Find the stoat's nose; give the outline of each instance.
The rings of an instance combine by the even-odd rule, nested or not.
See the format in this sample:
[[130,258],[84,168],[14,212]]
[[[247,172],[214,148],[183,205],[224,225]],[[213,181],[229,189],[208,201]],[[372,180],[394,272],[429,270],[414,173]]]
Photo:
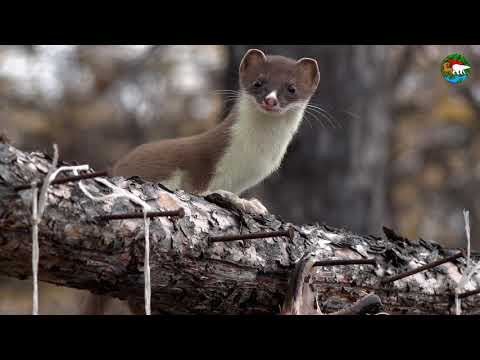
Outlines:
[[267,106],[272,107],[276,106],[278,105],[278,101],[275,90],[265,97],[264,101]]

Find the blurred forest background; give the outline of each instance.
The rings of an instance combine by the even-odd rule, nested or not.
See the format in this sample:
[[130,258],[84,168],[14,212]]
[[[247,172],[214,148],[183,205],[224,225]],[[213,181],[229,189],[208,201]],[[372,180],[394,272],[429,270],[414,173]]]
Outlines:
[[[190,135],[206,130],[219,122],[230,108],[231,102],[215,90],[238,89],[238,65],[245,51],[252,46],[268,53],[295,57],[313,57],[318,60],[321,73],[320,85],[312,103],[323,108],[327,114],[314,113],[307,115],[279,171],[243,197],[256,196],[274,213],[286,220],[298,223],[324,223],[364,234],[382,235],[382,224],[409,238],[436,241],[448,247],[464,246],[465,240],[462,208],[471,210],[473,248],[480,249],[480,200],[476,197],[480,183],[480,76],[477,70],[480,59],[480,46],[426,46],[220,45],[198,45],[46,46],[28,45],[24,46],[0,46],[0,133],[4,133],[16,147],[26,151],[40,150],[51,153],[52,143],[58,143],[61,159],[90,164],[98,170],[105,168],[136,145],[152,140]],[[74,314],[80,312],[86,292],[43,284],[40,288],[40,312],[44,314]],[[0,277],[0,314],[27,314],[31,312],[31,280],[23,281]],[[450,84],[441,77],[440,65],[444,57],[454,52],[463,53],[473,66],[468,81],[458,85]],[[112,312],[124,312],[119,302]]]

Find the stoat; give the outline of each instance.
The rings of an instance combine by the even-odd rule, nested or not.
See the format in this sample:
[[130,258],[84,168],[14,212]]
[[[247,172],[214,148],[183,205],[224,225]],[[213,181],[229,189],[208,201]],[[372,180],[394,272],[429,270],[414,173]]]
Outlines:
[[[251,49],[244,55],[239,68],[240,89],[238,98],[230,113],[219,125],[204,133],[189,137],[165,140],[141,145],[116,162],[110,171],[112,176],[138,176],[148,181],[159,182],[168,187],[202,195],[212,192],[220,192],[224,195],[234,194],[237,199],[227,196],[233,203],[245,207],[251,203],[253,211],[265,212],[263,205],[255,199],[250,201],[238,198],[242,192],[254,186],[278,169],[289,145],[302,120],[306,106],[318,87],[320,76],[317,61],[309,58],[302,58],[297,61],[283,56],[266,56],[261,50]],[[88,313],[98,313],[98,305],[92,298]]]
[[240,91],[236,102],[228,116],[217,126],[206,132],[193,136],[159,141],[139,146],[115,163],[112,169],[112,176],[138,176],[148,181],[159,182],[171,188],[182,189],[190,193],[203,194],[221,190],[239,195],[246,190],[256,185],[275,171],[280,165],[289,144],[300,124],[306,107],[319,83],[320,75],[316,59],[302,58],[297,61],[283,56],[266,56],[261,50],[251,49],[243,57],[239,70]]

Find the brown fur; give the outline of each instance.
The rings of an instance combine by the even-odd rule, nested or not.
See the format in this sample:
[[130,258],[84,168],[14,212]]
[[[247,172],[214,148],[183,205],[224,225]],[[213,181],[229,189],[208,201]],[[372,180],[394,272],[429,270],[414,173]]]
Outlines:
[[[278,90],[278,98],[281,105],[284,106],[291,102],[300,101],[308,99],[316,89],[320,79],[320,75],[316,61],[308,58],[303,58],[297,61],[281,56],[268,56],[262,60],[260,55],[255,52],[259,50],[250,50],[245,56],[240,67],[240,82],[241,88],[245,90],[255,97],[260,103],[266,95],[274,90]],[[296,87],[296,94],[293,95],[288,93],[286,84],[290,84]],[[257,80],[261,81],[263,85],[257,90],[254,85]],[[255,61],[249,60],[249,54]]]
[[172,176],[177,169],[185,172],[187,181],[182,184],[183,190],[193,193],[199,193],[205,191],[214,172],[216,163],[218,162],[229,142],[229,131],[234,119],[232,114],[217,126],[207,132],[194,136],[182,138],[163,140],[139,146],[115,164],[112,171],[112,176],[138,176],[148,181],[160,182]]

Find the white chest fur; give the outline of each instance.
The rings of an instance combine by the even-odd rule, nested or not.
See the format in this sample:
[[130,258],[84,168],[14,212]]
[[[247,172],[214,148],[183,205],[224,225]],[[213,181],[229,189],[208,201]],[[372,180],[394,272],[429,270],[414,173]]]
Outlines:
[[304,107],[293,109],[280,116],[276,116],[261,112],[253,102],[244,96],[240,100],[238,111],[238,118],[232,129],[231,138],[231,143],[220,160],[216,168],[215,174],[209,185],[208,191],[224,190],[239,194],[262,181],[279,167],[289,144],[301,121],[304,113]]

